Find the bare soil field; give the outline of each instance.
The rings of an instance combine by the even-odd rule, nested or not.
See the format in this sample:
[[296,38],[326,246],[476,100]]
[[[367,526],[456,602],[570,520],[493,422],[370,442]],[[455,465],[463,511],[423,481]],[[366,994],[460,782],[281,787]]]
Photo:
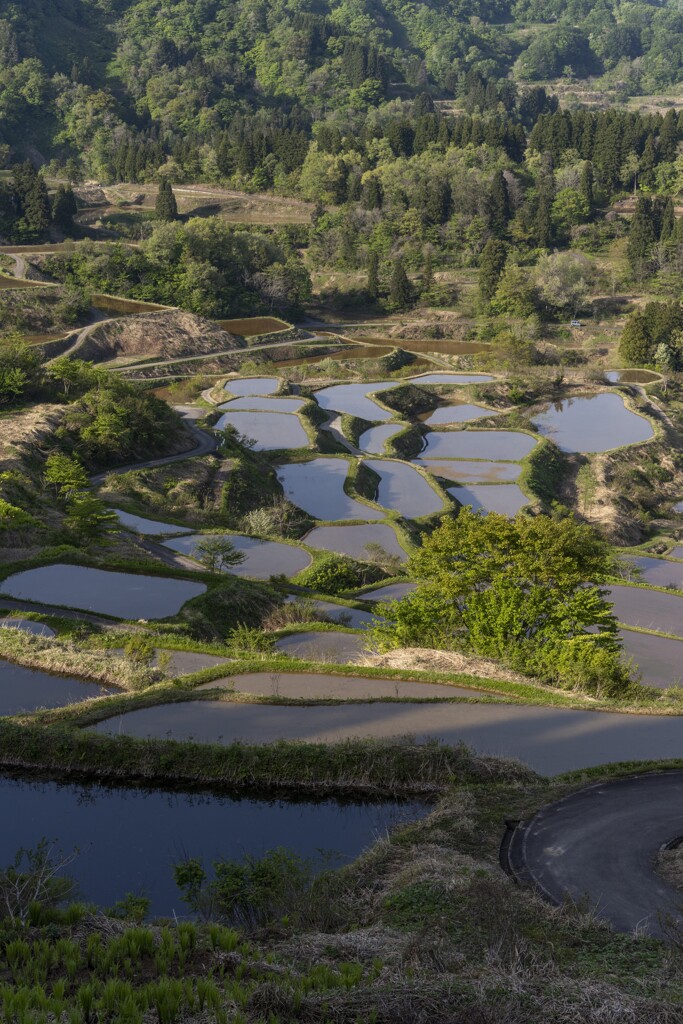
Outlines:
[[171,359],[202,355],[210,355],[244,347],[244,342],[213,322],[180,310],[163,310],[163,311],[130,316],[93,325],[84,331],[76,353],[79,358],[99,363],[125,359]]

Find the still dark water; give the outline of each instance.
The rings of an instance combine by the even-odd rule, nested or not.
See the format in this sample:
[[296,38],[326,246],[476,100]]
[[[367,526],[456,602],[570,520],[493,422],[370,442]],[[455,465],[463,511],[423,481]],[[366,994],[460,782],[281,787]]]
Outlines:
[[423,803],[341,803],[330,799],[317,803],[288,800],[242,799],[208,793],[185,793],[148,789],[85,785],[19,778],[0,774],[0,866],[9,864],[20,847],[32,848],[44,836],[66,854],[78,848],[80,853],[67,872],[78,881],[82,897],[106,907],[130,892],[146,894],[151,900],[152,915],[188,914],[173,880],[173,864],[187,856],[202,858],[208,867],[213,859],[258,855],[282,845],[314,860],[319,850],[334,851],[333,867],[350,861],[391,826],[423,816],[429,808]]

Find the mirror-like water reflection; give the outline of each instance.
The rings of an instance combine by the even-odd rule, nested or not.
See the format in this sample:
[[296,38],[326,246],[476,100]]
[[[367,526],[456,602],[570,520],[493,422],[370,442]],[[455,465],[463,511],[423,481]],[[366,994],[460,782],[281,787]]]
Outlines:
[[160,619],[177,614],[185,603],[206,591],[206,585],[185,580],[103,570],[66,564],[56,564],[16,573],[0,583],[0,591],[7,596],[37,603],[75,608],[125,619]]
[[36,710],[40,708],[57,708],[95,697],[100,697],[116,691],[89,681],[53,675],[42,671],[24,667],[0,659],[0,715],[12,715]]
[[251,378],[237,378],[229,380],[225,386],[225,390],[236,397],[255,395],[266,395],[275,393],[280,387],[280,377],[253,377]]
[[307,462],[287,464],[277,467],[277,477],[288,500],[316,518],[329,521],[349,519],[374,520],[383,518],[383,513],[348,496],[343,488],[348,472],[348,463],[345,459],[326,458],[320,457]]
[[422,816],[428,808],[422,803],[342,803],[332,800],[301,802],[278,799],[242,799],[211,793],[182,793],[157,789],[79,785],[14,778],[0,775],[0,815],[5,825],[0,832],[0,865],[8,865],[20,847],[32,848],[45,836],[65,852],[80,851],[67,873],[77,880],[83,897],[106,907],[123,898],[127,892],[144,893],[151,899],[151,914],[168,916],[188,914],[173,880],[173,864],[188,857],[201,858],[208,868],[215,859],[241,859],[247,854],[259,856],[280,845],[317,861],[319,849],[334,851],[339,855],[332,865],[352,859],[393,825]]
[[195,534],[188,537],[183,537],[165,541],[164,545],[191,557],[197,557],[197,546],[202,542],[214,537],[222,536],[230,541],[236,549],[245,555],[244,561],[237,565],[229,567],[226,571],[232,574],[257,579],[267,579],[273,575],[293,576],[309,566],[312,560],[310,554],[300,548],[283,543],[238,535]]
[[516,484],[483,484],[479,486],[475,485],[447,488],[448,492],[463,506],[468,505],[472,506],[473,511],[496,512],[509,517],[514,517],[520,509],[529,504],[529,500]]
[[306,535],[303,542],[312,547],[347,555],[360,560],[367,559],[370,553],[366,550],[368,545],[379,545],[389,554],[397,557],[404,562],[408,556],[400,544],[392,527],[383,523],[342,526],[328,526],[316,527]]
[[218,431],[225,430],[227,425],[234,427],[239,433],[255,442],[254,449],[260,451],[309,447],[309,439],[301,422],[295,414],[255,411],[225,412],[213,427]]
[[148,519],[117,509],[111,509],[115,513],[121,525],[133,530],[140,534],[148,536],[160,536],[176,534],[191,533],[192,529],[172,524]]
[[372,454],[382,454],[385,448],[386,442],[405,428],[405,424],[388,423],[369,428],[369,429],[361,434],[358,441],[358,447],[363,451]]
[[536,441],[528,435],[520,432],[500,430],[481,431],[473,430],[430,432],[425,437],[425,447],[421,455],[421,459],[474,459],[516,461],[525,457],[535,447]]
[[551,438],[562,451],[591,453],[607,451],[622,446],[646,441],[654,436],[654,431],[648,420],[628,409],[620,395],[610,392],[590,396],[567,399],[556,403],[532,420],[541,433]]
[[416,518],[433,514],[444,509],[444,502],[440,496],[423,476],[409,464],[397,461],[367,459],[365,464],[381,477],[376,501],[383,506],[398,512],[406,518]]
[[441,462],[419,458],[411,461],[437,476],[459,483],[480,482],[511,482],[516,480],[522,472],[522,466],[514,463],[482,461],[452,460]]

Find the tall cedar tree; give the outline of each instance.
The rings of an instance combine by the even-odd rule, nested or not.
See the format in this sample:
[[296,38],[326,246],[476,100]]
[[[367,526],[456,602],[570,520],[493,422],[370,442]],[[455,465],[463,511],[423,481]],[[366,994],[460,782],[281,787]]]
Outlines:
[[70,232],[73,228],[73,219],[77,211],[77,206],[74,194],[71,188],[60,185],[53,199],[52,212],[52,217],[53,221],[58,228],[65,233]]
[[434,284],[433,262],[431,250],[428,250],[426,254],[420,283],[420,294],[423,296],[430,292]]
[[397,309],[403,309],[410,305],[412,301],[412,289],[404,268],[401,257],[395,259],[393,266],[390,284],[389,299],[392,306]]
[[640,196],[637,201],[633,217],[630,225],[627,249],[627,255],[633,272],[640,277],[646,273],[649,252],[657,237],[654,224],[654,211],[651,199],[646,196]]
[[580,185],[580,190],[588,209],[590,215],[592,215],[594,208],[594,182],[593,167],[591,161],[586,161],[583,166],[581,174]]
[[366,291],[370,300],[376,301],[379,295],[379,262],[377,252],[371,251],[368,258],[368,271]]
[[178,211],[176,200],[170,181],[165,177],[161,177],[159,183],[159,188],[155,208],[157,217],[161,220],[170,221],[177,219]]
[[479,287],[481,295],[486,301],[490,301],[494,295],[507,258],[507,248],[504,242],[497,239],[489,239],[484,247],[480,258],[479,277]]
[[500,235],[505,232],[510,216],[510,203],[508,187],[503,172],[499,170],[493,177],[488,198],[488,214],[489,226],[495,234]]

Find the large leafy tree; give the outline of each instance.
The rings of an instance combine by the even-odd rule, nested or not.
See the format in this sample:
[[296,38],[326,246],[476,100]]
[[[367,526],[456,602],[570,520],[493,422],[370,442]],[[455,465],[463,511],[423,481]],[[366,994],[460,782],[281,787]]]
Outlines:
[[429,538],[409,562],[409,572],[417,579],[417,589],[403,600],[387,606],[387,621],[377,626],[374,639],[384,648],[413,646],[454,649],[503,660],[552,682],[612,691],[628,684],[628,675],[620,666],[617,624],[601,584],[610,574],[611,558],[607,545],[588,527],[571,518],[519,517],[512,520],[494,513],[484,516],[466,508],[455,518],[448,518]]

